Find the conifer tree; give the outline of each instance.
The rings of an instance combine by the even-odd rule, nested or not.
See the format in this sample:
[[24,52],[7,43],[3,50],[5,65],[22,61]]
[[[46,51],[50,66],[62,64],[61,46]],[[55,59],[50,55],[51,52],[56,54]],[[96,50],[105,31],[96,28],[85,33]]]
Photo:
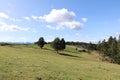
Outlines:
[[40,37],[37,43],[40,48],[42,49],[44,46],[45,42],[43,37]]
[[66,48],[66,44],[64,38],[62,38],[61,41],[61,48],[64,49]]

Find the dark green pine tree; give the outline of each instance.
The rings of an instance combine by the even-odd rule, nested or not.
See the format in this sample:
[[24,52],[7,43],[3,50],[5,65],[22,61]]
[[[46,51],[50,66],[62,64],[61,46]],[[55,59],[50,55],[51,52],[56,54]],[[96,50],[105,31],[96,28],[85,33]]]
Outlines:
[[101,48],[101,49],[103,56],[104,57],[108,55],[108,44],[105,39],[102,41]]
[[117,59],[119,55],[120,58],[119,53],[118,43],[116,39],[117,38],[114,38],[111,46],[112,48],[112,55],[110,56],[113,60],[114,63],[116,63],[116,57]]
[[66,44],[64,38],[62,38],[61,41],[61,48],[64,49],[66,48]]
[[108,40],[108,47],[107,56],[112,57],[113,52],[113,48],[114,42],[113,44],[114,40],[112,36],[110,36],[110,38]]
[[120,36],[119,34],[118,41],[119,43],[120,41]]
[[100,52],[101,48],[101,41],[99,41],[97,45],[97,50],[99,50]]
[[120,64],[120,35],[119,35],[117,47],[118,49],[118,53],[115,57],[115,62],[119,64]]
[[120,55],[120,36],[119,34],[118,43],[118,51]]
[[43,37],[40,37],[37,43],[40,48],[42,49],[44,46],[45,42]]

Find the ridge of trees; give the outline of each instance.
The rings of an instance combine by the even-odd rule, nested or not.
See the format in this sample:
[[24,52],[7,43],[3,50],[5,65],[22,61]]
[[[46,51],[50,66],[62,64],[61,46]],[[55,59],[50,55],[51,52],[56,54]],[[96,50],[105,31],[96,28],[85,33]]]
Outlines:
[[107,42],[105,39],[103,41],[99,41],[98,45],[97,46],[97,50],[98,50],[100,55],[102,58],[102,60],[104,60],[108,59],[110,61],[108,62],[120,64],[120,35],[118,41],[115,36],[114,39],[111,35],[108,40]]

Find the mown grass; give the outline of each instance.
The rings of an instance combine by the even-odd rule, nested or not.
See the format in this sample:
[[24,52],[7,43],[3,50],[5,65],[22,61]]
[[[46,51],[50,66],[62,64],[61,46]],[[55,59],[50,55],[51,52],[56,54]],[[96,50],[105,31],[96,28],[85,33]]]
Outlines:
[[60,51],[60,54],[58,54],[48,45],[45,46],[44,49],[39,49],[39,47],[35,45],[17,45],[13,46],[0,46],[0,80],[36,80],[37,77],[41,77],[42,79],[43,80],[120,80],[120,65],[103,62],[99,61],[98,56],[95,52],[90,55],[86,53],[80,53],[76,52],[76,50],[70,47],[66,47],[68,48],[64,51]]

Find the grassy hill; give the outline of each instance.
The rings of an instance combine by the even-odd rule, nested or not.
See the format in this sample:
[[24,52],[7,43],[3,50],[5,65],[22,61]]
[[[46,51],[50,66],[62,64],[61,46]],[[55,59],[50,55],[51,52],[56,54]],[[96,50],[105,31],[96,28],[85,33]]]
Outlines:
[[42,78],[42,80],[120,80],[120,65],[103,62],[99,61],[98,55],[94,52],[90,55],[86,53],[80,53],[78,52],[73,48],[69,46],[66,47],[68,48],[64,51],[61,51],[60,54],[58,54],[48,45],[45,46],[44,49],[40,49],[35,45],[17,45],[13,46],[0,46],[0,80],[37,80],[36,77]]

